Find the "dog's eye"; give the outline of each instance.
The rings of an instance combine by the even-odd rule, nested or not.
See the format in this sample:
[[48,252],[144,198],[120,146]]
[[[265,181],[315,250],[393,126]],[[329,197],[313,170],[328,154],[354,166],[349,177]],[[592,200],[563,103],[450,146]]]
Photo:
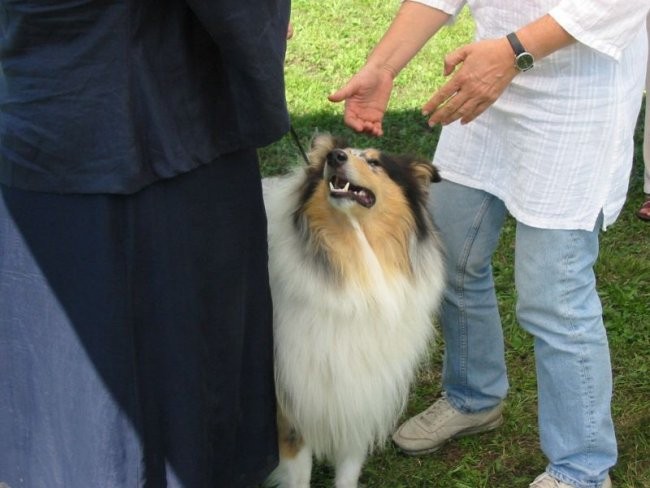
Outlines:
[[367,164],[368,164],[372,167],[375,167],[380,166],[380,162],[379,160],[374,158],[371,158],[366,160]]

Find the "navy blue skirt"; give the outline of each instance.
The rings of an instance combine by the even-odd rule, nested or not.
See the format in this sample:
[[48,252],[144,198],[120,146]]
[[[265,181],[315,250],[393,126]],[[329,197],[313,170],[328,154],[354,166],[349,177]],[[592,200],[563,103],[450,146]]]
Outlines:
[[256,151],[241,151],[176,178],[160,181],[133,195],[64,195],[24,191],[0,185],[0,483],[27,488],[243,487],[257,485],[277,463],[272,354],[272,313],[268,283],[266,225]]

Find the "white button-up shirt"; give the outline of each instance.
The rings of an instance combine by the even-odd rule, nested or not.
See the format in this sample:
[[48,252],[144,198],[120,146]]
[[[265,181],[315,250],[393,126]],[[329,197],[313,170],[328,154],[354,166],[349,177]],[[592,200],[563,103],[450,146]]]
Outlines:
[[476,39],[499,38],[548,13],[579,42],[536,62],[532,70],[519,74],[496,102],[478,118],[464,126],[457,122],[443,128],[434,159],[443,177],[451,181],[487,191],[503,200],[511,214],[519,221],[537,228],[592,230],[601,211],[604,216],[603,226],[611,224],[618,216],[625,201],[633,158],[633,134],[641,102],[647,55],[646,13],[650,7],[648,0],[468,0],[415,0],[455,16],[466,3],[470,7],[476,26]]

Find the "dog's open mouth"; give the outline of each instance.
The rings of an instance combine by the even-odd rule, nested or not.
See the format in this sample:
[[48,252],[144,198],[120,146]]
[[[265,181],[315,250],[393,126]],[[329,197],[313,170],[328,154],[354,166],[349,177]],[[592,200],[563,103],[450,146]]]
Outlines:
[[338,176],[334,176],[329,180],[330,196],[334,198],[345,198],[350,199],[367,208],[372,207],[375,203],[375,196],[369,189],[354,185],[347,180]]

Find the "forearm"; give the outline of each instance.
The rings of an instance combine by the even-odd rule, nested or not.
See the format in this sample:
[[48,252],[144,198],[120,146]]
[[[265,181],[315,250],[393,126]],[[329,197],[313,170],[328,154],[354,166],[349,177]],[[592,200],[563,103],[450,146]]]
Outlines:
[[391,73],[393,79],[399,73],[427,42],[449,19],[450,15],[439,10],[419,3],[407,0],[403,2],[390,27],[369,56],[366,64],[386,70]]
[[[445,59],[445,75],[453,75],[449,81],[443,85],[423,107],[423,113],[432,114],[428,121],[430,125],[438,123],[447,124],[459,119],[464,123],[468,123],[479,115],[496,100],[519,73],[514,61],[514,52],[506,38],[487,39],[464,46],[447,55]],[[535,59],[540,59],[575,42],[575,38],[568,34],[550,15],[546,15],[518,29],[516,33],[525,50],[532,54]]]
[[539,19],[517,30],[516,34],[527,51],[531,53],[536,60],[544,57],[554,52],[575,42],[575,40],[554,18],[547,14]]

